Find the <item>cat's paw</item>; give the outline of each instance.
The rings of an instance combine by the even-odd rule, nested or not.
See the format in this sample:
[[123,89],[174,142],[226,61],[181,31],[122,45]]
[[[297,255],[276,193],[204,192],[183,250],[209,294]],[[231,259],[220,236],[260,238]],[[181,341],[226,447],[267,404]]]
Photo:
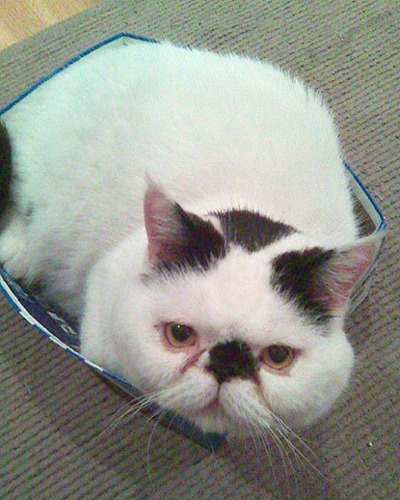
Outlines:
[[29,255],[27,251],[26,236],[26,226],[22,220],[16,217],[15,216],[12,220],[0,235],[0,262],[8,273],[15,279],[18,280],[26,278],[28,274],[29,266]]

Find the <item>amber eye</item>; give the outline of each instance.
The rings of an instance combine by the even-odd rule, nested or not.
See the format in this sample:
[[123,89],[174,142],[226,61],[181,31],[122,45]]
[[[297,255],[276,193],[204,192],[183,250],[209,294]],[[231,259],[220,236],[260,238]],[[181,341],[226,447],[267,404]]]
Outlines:
[[290,346],[281,345],[275,344],[277,345],[272,345],[264,349],[261,353],[261,359],[266,365],[275,370],[282,370],[288,367],[293,363],[294,359],[294,351]]
[[164,328],[164,333],[167,340],[170,345],[176,348],[180,348],[189,347],[194,345],[196,341],[196,335],[194,331],[190,326],[184,325],[177,323],[167,323]]

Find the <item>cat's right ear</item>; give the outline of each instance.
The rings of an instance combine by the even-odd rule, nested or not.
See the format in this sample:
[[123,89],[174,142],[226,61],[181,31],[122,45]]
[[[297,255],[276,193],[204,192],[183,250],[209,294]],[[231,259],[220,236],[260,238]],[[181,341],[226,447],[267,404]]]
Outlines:
[[212,261],[224,255],[226,250],[223,236],[215,229],[211,223],[192,213],[184,211],[178,203],[171,200],[164,192],[160,186],[148,180],[148,186],[144,201],[144,218],[148,241],[148,256],[151,265],[163,264],[167,266],[178,266],[206,269]]
[[149,259],[152,264],[162,261],[170,261],[173,257],[174,249],[181,238],[181,225],[179,221],[179,206],[173,201],[169,199],[160,186],[156,184],[152,181],[148,179],[148,185],[144,200],[144,217],[145,225],[148,241],[148,251]]

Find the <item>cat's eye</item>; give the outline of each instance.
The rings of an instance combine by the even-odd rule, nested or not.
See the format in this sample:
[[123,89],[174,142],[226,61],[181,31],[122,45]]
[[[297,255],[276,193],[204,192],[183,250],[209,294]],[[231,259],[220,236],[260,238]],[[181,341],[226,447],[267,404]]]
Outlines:
[[164,334],[166,339],[170,345],[176,348],[181,348],[190,347],[194,345],[196,341],[196,334],[194,330],[189,326],[183,324],[175,323],[167,323],[164,327]]
[[262,350],[261,355],[261,360],[269,367],[275,370],[282,370],[289,367],[293,363],[295,355],[294,351],[291,347],[284,345],[275,344],[268,347]]

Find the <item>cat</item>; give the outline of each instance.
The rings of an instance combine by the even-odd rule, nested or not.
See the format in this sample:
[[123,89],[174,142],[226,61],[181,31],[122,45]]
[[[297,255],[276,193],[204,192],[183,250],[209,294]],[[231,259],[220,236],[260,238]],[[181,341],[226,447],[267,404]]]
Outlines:
[[327,412],[346,387],[354,362],[353,350],[342,328],[352,292],[369,268],[379,247],[379,236],[360,237],[334,119],[320,95],[289,74],[268,63],[233,54],[222,55],[205,50],[142,42],[92,54],[48,80],[1,117],[0,146],[3,230],[0,235],[0,261],[11,275],[28,286],[39,282],[44,296],[79,323],[82,355],[126,379],[162,407],[182,415],[205,431],[243,435],[267,431],[277,426],[306,427]]

